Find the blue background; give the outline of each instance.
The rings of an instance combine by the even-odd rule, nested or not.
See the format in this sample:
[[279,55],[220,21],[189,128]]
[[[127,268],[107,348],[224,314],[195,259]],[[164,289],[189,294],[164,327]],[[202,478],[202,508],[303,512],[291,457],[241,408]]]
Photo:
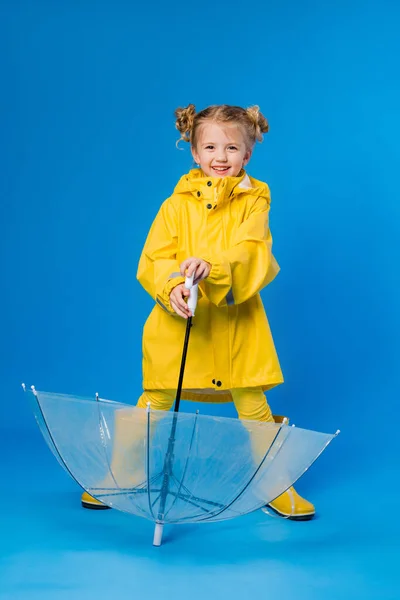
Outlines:
[[[147,545],[149,524],[108,511],[106,516],[79,511],[79,492],[47,454],[19,384],[23,382],[43,390],[101,396],[134,404],[141,391],[141,331],[152,303],[135,279],[137,263],[147,232],[161,202],[170,194],[178,178],[193,166],[188,146],[182,152],[175,149],[174,108],[193,102],[198,109],[217,103],[260,106],[272,130],[255,150],[248,173],[269,183],[272,193],[271,226],[281,275],[262,293],[286,381],[267,396],[275,412],[289,415],[298,426],[342,433],[298,487],[326,512],[311,524],[272,523],[268,530],[262,513],[218,527],[198,528],[162,549],[176,566],[162,576],[181,577],[182,594],[191,581],[180,570],[188,549],[198,580],[198,598],[220,589],[232,595],[246,593],[267,597],[255,583],[267,573],[270,591],[292,599],[294,593],[310,598],[397,598],[392,569],[398,557],[393,532],[399,489],[394,473],[398,465],[397,421],[398,417],[399,261],[399,34],[400,6],[393,0],[319,2],[294,0],[242,3],[148,3],[71,1],[1,2],[0,9],[1,96],[0,115],[1,328],[1,381],[0,428],[4,444],[0,457],[5,515],[3,590],[0,582],[0,598],[67,597],[109,597],[108,585],[93,587],[93,579],[67,579],[80,560],[58,571],[45,552],[86,552],[85,559],[96,569],[91,543],[102,558],[108,552],[109,577],[123,581],[120,551],[146,559],[152,587],[142,589],[151,595],[160,592],[151,576],[166,567]],[[37,564],[20,589],[21,568],[12,566],[13,555],[21,567],[36,557]],[[234,415],[232,405],[202,406],[200,411]],[[233,539],[253,558],[245,562]],[[100,537],[95,518],[109,527]],[[34,507],[23,523],[18,519],[28,506]],[[143,565],[133,561],[127,569],[142,572]],[[42,572],[39,584],[32,573]],[[276,539],[286,541],[277,550]]]

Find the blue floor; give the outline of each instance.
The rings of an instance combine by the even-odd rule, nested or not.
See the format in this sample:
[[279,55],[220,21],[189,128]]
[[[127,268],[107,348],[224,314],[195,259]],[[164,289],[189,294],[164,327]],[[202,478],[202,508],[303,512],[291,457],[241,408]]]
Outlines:
[[335,450],[333,445],[326,451],[331,453],[330,459],[323,456],[297,485],[297,489],[312,499],[317,505],[318,515],[313,521],[297,523],[269,517],[260,511],[239,519],[213,524],[173,526],[166,528],[163,546],[159,548],[152,547],[153,524],[144,520],[114,511],[88,511],[80,507],[80,490],[59,467],[37,432],[31,432],[21,445],[15,433],[1,435],[3,443],[0,490],[0,599],[47,600],[105,600],[111,598],[184,598],[196,599],[242,598],[386,600],[400,598],[399,571],[399,528],[393,502],[390,471],[354,472],[334,468],[331,477],[325,476]]

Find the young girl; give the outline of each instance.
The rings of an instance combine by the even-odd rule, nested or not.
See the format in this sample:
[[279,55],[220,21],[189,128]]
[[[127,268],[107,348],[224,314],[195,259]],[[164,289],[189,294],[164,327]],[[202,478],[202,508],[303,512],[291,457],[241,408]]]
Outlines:
[[[199,298],[190,338],[185,371],[183,397],[190,400],[222,402],[233,401],[240,419],[266,421],[275,421],[263,392],[281,383],[283,379],[268,322],[259,292],[276,277],[279,268],[271,252],[272,239],[269,227],[270,193],[267,185],[247,175],[244,168],[249,162],[256,140],[262,141],[262,134],[268,131],[268,124],[256,105],[247,109],[229,105],[211,106],[197,113],[193,104],[176,110],[176,126],[183,140],[190,143],[192,154],[199,168],[192,170],[180,179],[171,197],[163,203],[150,229],[139,263],[137,278],[156,303],[144,327],[143,338],[143,393],[137,406],[145,408],[148,401],[155,410],[170,410],[174,401],[186,323],[190,313],[186,301],[190,292],[184,286],[185,277],[194,274],[194,283],[199,283]],[[314,506],[291,488],[268,505],[279,514],[294,519],[310,519],[315,513]],[[90,508],[104,506],[86,493],[82,497],[83,506]]]

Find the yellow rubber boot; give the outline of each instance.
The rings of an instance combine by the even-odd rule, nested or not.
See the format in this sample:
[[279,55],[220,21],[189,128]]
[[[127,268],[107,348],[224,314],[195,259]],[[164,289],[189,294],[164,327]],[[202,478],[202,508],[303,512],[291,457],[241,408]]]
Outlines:
[[[299,495],[293,487],[291,487],[281,495],[267,505],[267,509],[270,508],[276,513],[281,516],[288,519],[300,521],[303,520],[309,520],[313,518],[315,514],[315,508],[313,504]],[[285,417],[280,415],[273,415],[275,423],[282,423]]]
[[102,503],[102,502],[96,499],[88,493],[84,492],[81,497],[81,503],[83,508],[94,509],[99,510],[112,508]]
[[315,508],[313,504],[299,495],[293,487],[290,487],[289,489],[267,505],[267,508],[271,508],[274,512],[283,517],[286,518],[299,521],[304,520],[309,520],[313,518],[315,514]]

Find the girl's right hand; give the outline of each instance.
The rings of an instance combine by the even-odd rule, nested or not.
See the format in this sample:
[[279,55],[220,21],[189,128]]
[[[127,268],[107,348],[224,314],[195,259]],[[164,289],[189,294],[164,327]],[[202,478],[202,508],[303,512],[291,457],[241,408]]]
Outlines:
[[190,294],[190,290],[185,287],[184,282],[174,287],[170,293],[170,303],[175,313],[185,319],[193,315],[192,314],[188,307],[187,303],[185,302],[185,298],[188,298]]
[[190,257],[181,263],[180,268],[180,272],[182,276],[186,277],[190,277],[194,274],[194,279],[193,284],[198,284],[202,280],[208,277],[210,273],[211,269],[211,264],[207,262],[200,258]]

